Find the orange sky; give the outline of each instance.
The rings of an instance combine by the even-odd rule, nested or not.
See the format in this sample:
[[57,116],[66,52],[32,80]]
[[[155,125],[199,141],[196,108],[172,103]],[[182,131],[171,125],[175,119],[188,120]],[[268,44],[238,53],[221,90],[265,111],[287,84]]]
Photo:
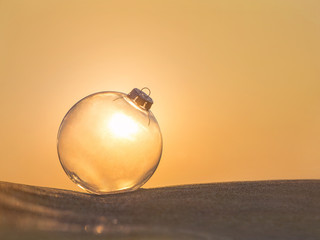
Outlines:
[[0,180],[12,182],[79,190],[68,178],[61,167],[56,152],[56,137],[60,122],[69,108],[81,98],[95,92],[110,90],[128,92],[135,87],[141,88],[146,86],[151,89],[154,102],[152,109],[161,127],[164,143],[163,156],[158,169],[145,187],[224,181],[276,179],[320,178],[320,2],[316,0],[302,1],[293,0],[193,1],[156,1],[46,0],[0,0],[0,101],[1,157]]

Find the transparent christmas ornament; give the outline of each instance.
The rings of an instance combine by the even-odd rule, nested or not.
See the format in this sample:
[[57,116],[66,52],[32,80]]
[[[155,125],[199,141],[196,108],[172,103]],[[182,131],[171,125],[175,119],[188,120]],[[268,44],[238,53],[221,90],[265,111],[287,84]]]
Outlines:
[[77,102],[68,112],[64,118],[59,128],[57,146],[59,158],[63,169],[73,182],[82,188],[90,192],[97,194],[103,194],[130,191],[132,191],[140,187],[152,176],[158,165],[161,157],[162,149],[162,137],[159,126],[156,119],[150,110],[150,108],[153,103],[152,99],[144,91],[135,88],[128,94],[117,92],[101,92],[90,95]]

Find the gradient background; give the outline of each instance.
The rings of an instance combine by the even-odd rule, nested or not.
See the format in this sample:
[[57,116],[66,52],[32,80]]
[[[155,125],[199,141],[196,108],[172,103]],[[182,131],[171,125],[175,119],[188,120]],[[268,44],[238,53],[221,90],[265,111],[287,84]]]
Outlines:
[[36,0],[0,0],[0,133],[1,155],[0,180],[36,185],[81,190],[68,179],[59,163],[56,151],[56,135],[62,118],[72,105],[88,94],[106,90],[129,92],[131,88],[149,86],[155,103],[152,109],[160,124],[164,140],[163,156],[157,171],[145,186],[152,187],[169,185],[226,181],[279,179],[320,178],[320,1],[279,0],[187,1],[160,1]]

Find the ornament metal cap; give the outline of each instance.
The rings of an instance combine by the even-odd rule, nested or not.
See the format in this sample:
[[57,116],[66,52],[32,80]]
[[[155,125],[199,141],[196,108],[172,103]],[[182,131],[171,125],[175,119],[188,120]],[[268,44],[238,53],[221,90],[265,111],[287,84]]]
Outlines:
[[[151,107],[153,103],[153,101],[150,96],[151,92],[149,88],[143,87],[141,90],[137,88],[135,88],[127,95],[135,104],[141,108],[146,110],[148,111]],[[142,90],[146,89],[150,92],[149,93],[148,95]]]

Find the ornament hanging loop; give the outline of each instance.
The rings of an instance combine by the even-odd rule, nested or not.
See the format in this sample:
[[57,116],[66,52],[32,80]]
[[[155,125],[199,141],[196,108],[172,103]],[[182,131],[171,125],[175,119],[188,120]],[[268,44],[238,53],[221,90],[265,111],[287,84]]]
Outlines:
[[147,95],[150,96],[151,95],[151,91],[148,87],[144,87],[141,89],[142,93],[144,89],[148,90],[149,94]]

